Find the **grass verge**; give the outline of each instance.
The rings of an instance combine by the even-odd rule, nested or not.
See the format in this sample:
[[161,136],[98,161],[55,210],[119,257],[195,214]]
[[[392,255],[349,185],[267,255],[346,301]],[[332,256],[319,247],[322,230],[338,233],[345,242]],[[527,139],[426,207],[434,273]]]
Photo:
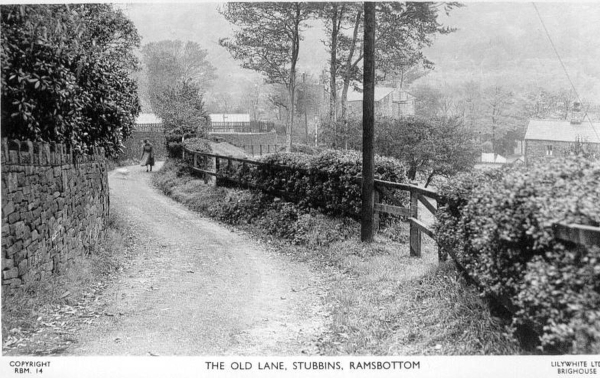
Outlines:
[[423,237],[423,258],[410,258],[407,243],[408,232],[406,223],[390,222],[377,236],[374,243],[366,245],[359,241],[359,225],[354,221],[328,217],[314,211],[298,209],[295,205],[261,193],[205,185],[203,181],[188,175],[184,166],[169,160],[153,178],[154,184],[166,194],[189,207],[230,225],[243,229],[266,241],[281,253],[310,264],[321,272],[326,289],[325,304],[331,315],[329,327],[319,340],[320,353],[326,355],[438,355],[523,354],[517,342],[505,332],[505,323],[491,315],[487,303],[471,288],[466,285],[451,264],[438,264],[434,242]]

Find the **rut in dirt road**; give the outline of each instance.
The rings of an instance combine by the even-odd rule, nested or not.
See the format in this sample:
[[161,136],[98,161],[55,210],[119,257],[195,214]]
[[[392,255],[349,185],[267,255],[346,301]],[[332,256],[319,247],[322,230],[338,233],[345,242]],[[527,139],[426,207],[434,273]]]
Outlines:
[[77,346],[69,353],[79,355],[295,355],[316,353],[315,341],[322,330],[325,316],[320,306],[318,278],[305,266],[268,251],[258,243],[197,214],[159,193],[150,183],[151,173],[146,173],[144,168],[133,166],[109,174],[111,209],[135,233],[136,245],[132,264],[104,295],[109,298],[107,315],[79,334]]

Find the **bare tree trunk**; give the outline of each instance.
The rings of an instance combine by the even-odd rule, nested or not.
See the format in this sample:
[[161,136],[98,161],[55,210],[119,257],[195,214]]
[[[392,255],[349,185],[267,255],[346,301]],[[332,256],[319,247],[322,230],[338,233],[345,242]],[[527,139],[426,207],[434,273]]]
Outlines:
[[337,2],[332,4],[333,9],[331,41],[330,64],[330,98],[329,120],[330,124],[334,124],[336,122],[337,114],[337,85],[336,81],[337,53],[338,36],[339,32],[340,22],[343,15],[341,13],[338,20],[338,6]]
[[348,56],[346,63],[346,71],[343,78],[343,85],[341,101],[341,120],[347,120],[347,96],[349,87],[352,77],[352,71],[355,66],[362,60],[362,53],[359,57],[353,64],[352,60],[354,56],[355,47],[358,40],[358,31],[360,27],[360,21],[363,13],[359,10],[357,13],[353,33],[353,38],[351,47]]
[[301,7],[300,3],[295,3],[296,9],[296,14],[293,33],[292,55],[291,59],[290,78],[288,90],[290,99],[290,123],[287,128],[286,133],[286,152],[291,152],[292,148],[292,129],[294,124],[295,102],[296,71],[296,64],[298,59],[300,38],[299,33],[299,28],[301,11]]

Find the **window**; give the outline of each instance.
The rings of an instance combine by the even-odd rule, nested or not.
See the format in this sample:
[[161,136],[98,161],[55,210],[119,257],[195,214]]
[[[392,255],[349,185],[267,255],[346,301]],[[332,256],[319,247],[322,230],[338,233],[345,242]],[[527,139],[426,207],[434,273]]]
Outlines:
[[553,154],[553,146],[551,145],[547,145],[546,148],[546,156],[552,156]]

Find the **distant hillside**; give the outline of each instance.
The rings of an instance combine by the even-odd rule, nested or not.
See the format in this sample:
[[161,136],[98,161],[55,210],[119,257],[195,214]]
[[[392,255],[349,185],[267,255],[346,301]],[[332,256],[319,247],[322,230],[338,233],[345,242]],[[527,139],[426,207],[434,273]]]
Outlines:
[[[444,17],[443,22],[459,29],[453,34],[438,37],[435,45],[425,51],[427,56],[436,63],[436,69],[423,81],[451,83],[468,79],[487,81],[500,81],[508,85],[558,87],[569,87],[569,82],[557,58],[534,8],[531,3],[466,3],[465,7],[452,12],[449,18]],[[600,51],[598,40],[600,33],[600,3],[575,4],[567,3],[538,3],[537,7],[575,86],[582,96],[600,98]]]

